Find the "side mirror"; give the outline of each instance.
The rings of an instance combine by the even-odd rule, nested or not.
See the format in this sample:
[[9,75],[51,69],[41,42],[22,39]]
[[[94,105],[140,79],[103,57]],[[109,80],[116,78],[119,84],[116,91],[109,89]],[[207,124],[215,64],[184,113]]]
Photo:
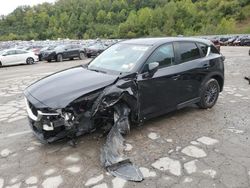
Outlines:
[[159,63],[157,62],[151,62],[153,63],[149,63],[148,66],[148,71],[151,72],[155,73],[158,69],[159,65]]
[[157,62],[151,62],[153,63],[149,63],[147,69],[148,69],[143,76],[145,78],[153,77],[153,76],[157,71],[159,67],[159,63]]

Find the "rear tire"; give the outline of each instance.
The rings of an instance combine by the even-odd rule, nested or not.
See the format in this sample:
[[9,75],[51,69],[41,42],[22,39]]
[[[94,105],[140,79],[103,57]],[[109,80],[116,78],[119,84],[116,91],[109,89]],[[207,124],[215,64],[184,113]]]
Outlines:
[[62,54],[58,54],[57,57],[57,62],[62,62],[63,60],[63,58]]
[[30,57],[29,56],[26,60],[26,64],[30,65],[33,64],[34,64],[34,59]]
[[2,64],[0,60],[0,67],[2,67]]
[[212,108],[216,103],[219,95],[220,89],[220,88],[219,84],[217,80],[212,78],[213,79],[210,79],[202,86],[200,96],[201,98],[199,103],[197,103],[198,106],[203,109]]

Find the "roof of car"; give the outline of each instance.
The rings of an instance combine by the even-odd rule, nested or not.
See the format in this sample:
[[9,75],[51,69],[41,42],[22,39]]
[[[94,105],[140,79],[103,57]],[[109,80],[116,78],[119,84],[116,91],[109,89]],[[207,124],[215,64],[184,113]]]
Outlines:
[[161,44],[169,42],[184,41],[201,42],[206,44],[209,45],[211,44],[211,41],[206,39],[197,38],[191,37],[166,37],[164,38],[144,38],[132,39],[121,42],[122,43],[130,44],[147,45],[152,46]]

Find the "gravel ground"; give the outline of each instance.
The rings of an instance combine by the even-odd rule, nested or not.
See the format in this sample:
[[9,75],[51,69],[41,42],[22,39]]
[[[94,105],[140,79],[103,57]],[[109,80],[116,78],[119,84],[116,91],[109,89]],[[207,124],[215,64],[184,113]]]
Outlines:
[[99,160],[100,150],[106,138],[97,133],[80,137],[76,148],[72,148],[65,142],[48,145],[42,145],[32,134],[27,123],[22,92],[25,87],[38,79],[57,71],[87,62],[89,60],[77,61],[67,61],[60,63],[39,63],[30,66],[24,65],[0,68],[0,188],[5,187],[13,188],[24,187],[90,187],[101,188],[112,187],[116,188],[143,187],[203,187],[250,187],[250,127],[250,86],[243,76],[250,76],[250,57],[248,53],[249,48],[243,47],[222,47],[221,51],[226,58],[225,65],[225,73],[226,77],[224,90],[221,94],[215,107],[208,110],[201,110],[193,106],[150,120],[144,126],[132,128],[131,133],[126,136],[126,153],[134,163],[141,167],[145,180],[140,183],[128,182],[111,176],[102,168]]

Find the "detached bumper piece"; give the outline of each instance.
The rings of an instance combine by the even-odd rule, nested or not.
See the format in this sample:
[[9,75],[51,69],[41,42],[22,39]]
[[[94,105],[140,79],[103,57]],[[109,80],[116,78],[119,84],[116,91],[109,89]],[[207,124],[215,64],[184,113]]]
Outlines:
[[129,118],[130,109],[124,105],[118,105],[114,107],[116,107],[116,111],[118,114],[117,121],[115,118],[114,122],[115,121],[114,125],[108,134],[106,142],[101,151],[101,162],[108,172],[114,176],[119,177],[126,180],[139,182],[143,180],[143,176],[141,172],[138,167],[133,164],[129,159],[125,158],[123,153],[124,147],[124,139],[122,135],[128,133],[130,129]]
[[[250,86],[250,76],[248,77],[244,77],[246,81],[247,80],[249,83]],[[249,50],[249,52],[250,52],[250,51]]]

